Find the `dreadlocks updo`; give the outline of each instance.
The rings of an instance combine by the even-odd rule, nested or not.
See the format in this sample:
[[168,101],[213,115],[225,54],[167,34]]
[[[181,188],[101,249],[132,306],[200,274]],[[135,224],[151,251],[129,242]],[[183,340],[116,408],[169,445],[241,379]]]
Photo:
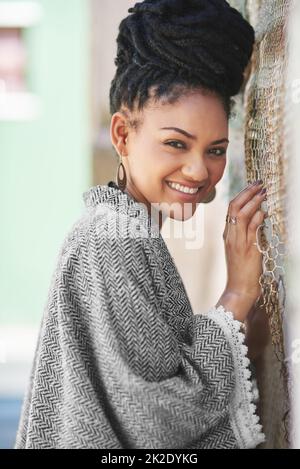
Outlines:
[[111,83],[110,94],[110,114],[120,111],[123,103],[129,109],[133,111],[135,104],[140,111],[149,98],[149,89],[153,87],[155,99],[165,98],[171,104],[189,90],[209,91],[218,95],[222,102],[228,119],[234,102],[231,97],[237,94],[241,88],[244,80],[243,73],[250,59],[255,37],[253,28],[236,9],[232,8],[226,0],[145,0],[128,9],[129,15],[120,22],[117,40],[117,56],[114,62],[117,67],[116,73]]

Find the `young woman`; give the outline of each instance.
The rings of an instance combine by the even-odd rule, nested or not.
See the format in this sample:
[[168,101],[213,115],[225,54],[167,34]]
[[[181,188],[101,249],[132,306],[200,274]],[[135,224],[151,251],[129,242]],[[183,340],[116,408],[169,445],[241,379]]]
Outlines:
[[158,213],[183,221],[192,216],[199,203],[210,200],[225,168],[231,100],[243,85],[243,72],[250,59],[254,41],[254,30],[225,0],[150,0],[135,4],[120,24],[115,76],[111,84],[110,99],[112,144],[122,158],[116,182],[94,186],[83,194],[87,210],[71,229],[62,246],[43,317],[29,385],[25,398],[15,448],[254,448],[265,439],[256,414],[257,391],[249,367],[243,324],[260,294],[261,255],[255,245],[257,228],[265,217],[260,207],[265,196],[260,182],[248,186],[230,202],[223,236],[227,263],[227,284],[219,301],[205,314],[193,314],[183,283],[160,232],[161,222]]

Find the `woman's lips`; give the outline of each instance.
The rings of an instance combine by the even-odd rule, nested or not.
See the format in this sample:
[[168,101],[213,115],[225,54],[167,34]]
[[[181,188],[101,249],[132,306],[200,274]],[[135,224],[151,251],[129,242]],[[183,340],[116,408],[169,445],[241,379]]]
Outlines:
[[175,195],[177,199],[178,198],[183,201],[190,202],[194,201],[198,199],[199,199],[199,195],[201,192],[203,188],[203,186],[199,188],[197,192],[193,194],[185,193],[173,188],[166,182],[166,184],[170,191],[172,191],[173,195]]

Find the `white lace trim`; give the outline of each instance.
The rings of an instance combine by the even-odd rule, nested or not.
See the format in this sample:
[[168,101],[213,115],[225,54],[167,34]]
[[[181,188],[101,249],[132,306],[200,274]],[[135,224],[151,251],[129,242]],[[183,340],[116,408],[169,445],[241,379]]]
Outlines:
[[262,430],[262,426],[259,422],[259,418],[256,414],[256,403],[259,397],[255,379],[252,379],[251,372],[249,368],[250,361],[247,356],[248,348],[244,343],[245,338],[245,334],[241,332],[241,327],[243,323],[235,319],[233,313],[225,310],[224,306],[220,305],[210,309],[206,315],[218,324],[222,329],[231,346],[233,354],[236,382],[233,399],[230,405],[230,417],[231,425],[238,443],[238,445],[241,449],[252,448],[265,441],[265,436]]

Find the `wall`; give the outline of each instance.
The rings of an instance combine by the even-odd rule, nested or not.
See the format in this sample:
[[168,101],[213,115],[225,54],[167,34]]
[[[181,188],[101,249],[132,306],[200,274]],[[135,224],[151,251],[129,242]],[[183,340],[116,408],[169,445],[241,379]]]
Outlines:
[[0,441],[0,448],[13,447],[18,422],[21,402],[29,374],[40,321],[60,246],[68,230],[79,216],[83,207],[81,195],[91,184],[90,107],[89,78],[90,68],[90,32],[89,2],[85,0],[39,0],[43,13],[40,23],[23,32],[28,56],[27,79],[29,91],[37,95],[41,103],[41,113],[36,119],[25,121],[0,121],[0,205],[1,215],[0,244]]
[[84,0],[40,0],[44,13],[41,22],[27,31],[25,35],[28,48],[28,81],[30,89],[41,98],[42,109],[40,117],[33,121],[17,122],[0,122],[0,195],[1,219],[0,242],[0,308],[2,324],[36,324],[40,317],[59,245],[67,229],[80,212],[82,204],[80,194],[89,184],[91,178],[90,169],[88,94],[88,73],[89,69],[88,42],[88,3]]

